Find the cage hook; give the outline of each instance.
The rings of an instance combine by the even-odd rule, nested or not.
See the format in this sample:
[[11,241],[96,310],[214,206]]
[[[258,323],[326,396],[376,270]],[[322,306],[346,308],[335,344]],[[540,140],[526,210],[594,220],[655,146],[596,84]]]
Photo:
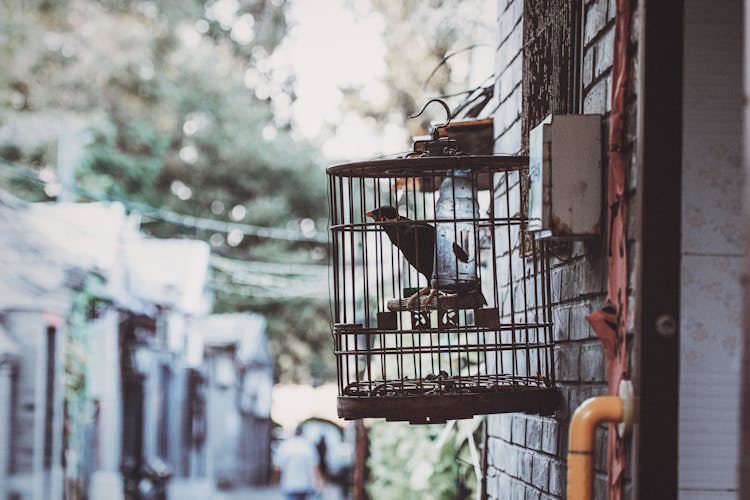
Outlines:
[[433,131],[435,131],[441,127],[447,127],[451,121],[452,115],[451,111],[447,103],[443,100],[439,98],[433,98],[428,100],[420,111],[414,115],[407,117],[410,119],[416,118],[420,116],[427,108],[430,104],[434,102],[439,103],[443,107],[446,112],[447,117],[447,121],[444,123],[435,125]]

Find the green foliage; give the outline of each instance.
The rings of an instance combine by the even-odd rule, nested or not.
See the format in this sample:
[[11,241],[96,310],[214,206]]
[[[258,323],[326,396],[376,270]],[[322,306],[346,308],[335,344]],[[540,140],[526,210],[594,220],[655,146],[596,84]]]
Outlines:
[[[90,139],[76,173],[80,200],[110,199],[127,201],[129,208],[144,204],[194,216],[269,227],[298,228],[302,219],[312,219],[320,230],[326,226],[327,212],[325,178],[314,147],[292,140],[288,123],[275,117],[270,99],[257,91],[255,85],[271,86],[294,100],[293,79],[262,69],[286,32],[286,1],[262,0],[235,3],[224,0],[71,0],[64,2],[29,1],[18,6],[0,5],[0,54],[5,64],[0,79],[0,120],[15,113],[73,117],[87,125]],[[327,292],[315,301],[267,297],[259,298],[231,285],[232,277],[215,268],[213,278],[226,284],[214,299],[216,312],[251,311],[267,315],[271,340],[282,378],[299,382],[330,379],[332,373],[328,321]],[[326,255],[320,244],[262,239],[247,235],[235,246],[228,244],[227,233],[188,228],[144,217],[141,229],[157,237],[198,238],[211,242],[214,253],[237,259],[284,263],[322,261]],[[3,157],[39,170],[55,171],[55,133],[48,140],[41,140],[43,163],[33,164],[30,152],[16,150],[12,144],[0,151]],[[39,180],[0,170],[0,184],[28,200],[49,200]],[[254,36],[250,41],[233,38],[233,22],[251,23]],[[247,85],[244,76],[247,69],[257,72],[259,84]],[[228,21],[225,8],[231,4],[238,8]]]
[[114,199],[132,199],[140,196],[144,202],[155,201],[159,198],[151,191],[161,172],[161,168],[167,148],[167,140],[155,131],[149,123],[141,120],[133,120],[120,130],[114,136],[99,132],[95,134],[94,140],[88,149],[88,154],[80,168],[79,175],[83,188],[92,193]]
[[473,497],[477,485],[472,469],[465,466],[470,460],[468,456],[467,433],[479,434],[478,426],[480,418],[458,424],[446,430],[449,424],[435,425],[415,425],[378,421],[369,431],[369,455],[368,459],[369,477],[367,489],[370,496],[379,500],[400,500],[406,498],[418,498],[426,500],[455,500]]
[[[288,118],[274,115],[273,101],[295,103],[294,79],[285,68],[274,68],[271,57],[287,31],[287,1],[167,0],[29,0],[0,4],[0,121],[17,114],[49,115],[51,129],[61,120],[84,121],[92,136],[76,175],[81,199],[120,199],[167,209],[194,216],[269,227],[298,228],[303,219],[312,219],[319,231],[326,226],[327,212],[325,177],[315,146],[294,141]],[[448,0],[392,2],[374,0],[370,3],[351,1],[352,9],[375,10],[385,21],[388,99],[379,108],[364,100],[358,88],[343,89],[345,105],[384,123],[416,111],[425,101],[421,84],[448,52],[472,43],[486,17],[477,5],[494,0]],[[306,381],[330,378],[333,362],[329,342],[327,292],[322,285],[319,299],[305,301],[254,295],[232,284],[232,276],[214,269],[214,280],[225,285],[215,296],[216,311],[252,311],[267,314],[272,345],[284,380]],[[327,252],[320,244],[262,239],[245,234],[240,242],[228,243],[226,232],[198,230],[144,217],[141,228],[154,236],[199,238],[211,242],[214,253],[237,259],[282,263],[324,262]],[[0,184],[24,198],[35,201],[51,199],[35,175],[53,170],[56,159],[55,133],[46,131],[35,152],[4,149],[2,156],[33,168],[32,177],[0,169]],[[456,90],[457,72],[447,66],[430,81],[429,93]],[[232,29],[239,20],[252,27],[252,39],[240,39]],[[238,9],[227,20],[225,10],[230,4]],[[415,120],[409,122],[414,134],[422,133]]]
[[67,319],[63,356],[64,360],[63,399],[66,412],[64,442],[66,450],[74,450],[78,457],[82,457],[91,450],[86,449],[85,437],[86,427],[91,421],[91,406],[87,396],[87,369],[89,337],[91,333],[90,327],[92,319],[96,317],[103,305],[102,300],[96,294],[102,283],[102,279],[94,275],[89,275],[85,281],[83,287],[75,294]]
[[[26,150],[14,144],[0,144],[0,188],[10,191],[16,196],[26,201],[35,202],[49,201],[51,197],[45,193],[42,187],[43,183],[39,176],[47,162],[47,158],[52,153],[45,148],[33,148]],[[23,166],[28,164],[28,168]]]

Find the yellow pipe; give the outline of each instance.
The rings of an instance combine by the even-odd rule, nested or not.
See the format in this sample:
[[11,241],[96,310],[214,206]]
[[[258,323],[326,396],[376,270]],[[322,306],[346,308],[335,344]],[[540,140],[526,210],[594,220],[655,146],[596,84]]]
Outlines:
[[569,433],[569,449],[567,461],[567,500],[591,500],[593,496],[593,468],[595,433],[596,425],[607,422],[619,422],[623,420],[625,411],[623,407],[623,400],[617,396],[602,396],[588,399],[581,404],[575,412],[571,421]]

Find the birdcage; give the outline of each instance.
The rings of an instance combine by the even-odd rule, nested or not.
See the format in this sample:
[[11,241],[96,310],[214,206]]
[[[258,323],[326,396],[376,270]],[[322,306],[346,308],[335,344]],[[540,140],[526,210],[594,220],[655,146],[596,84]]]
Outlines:
[[371,417],[431,424],[481,414],[520,412],[548,414],[555,410],[559,400],[555,389],[550,299],[550,262],[547,244],[525,236],[526,211],[521,209],[522,178],[528,175],[528,158],[517,156],[462,156],[452,140],[436,136],[415,146],[417,151],[403,157],[337,165],[328,168],[332,248],[333,337],[338,379],[338,415],[347,419]]

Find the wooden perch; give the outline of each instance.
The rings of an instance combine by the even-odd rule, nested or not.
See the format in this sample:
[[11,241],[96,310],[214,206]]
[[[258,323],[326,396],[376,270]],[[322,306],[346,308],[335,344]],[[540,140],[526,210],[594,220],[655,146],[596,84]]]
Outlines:
[[407,298],[399,299],[392,299],[387,302],[387,309],[394,312],[411,311],[451,310],[470,309],[475,309],[480,308],[484,305],[485,300],[480,290],[458,294],[456,293],[448,293],[440,291],[432,297],[429,303],[423,304],[416,302],[412,308],[407,307]]

